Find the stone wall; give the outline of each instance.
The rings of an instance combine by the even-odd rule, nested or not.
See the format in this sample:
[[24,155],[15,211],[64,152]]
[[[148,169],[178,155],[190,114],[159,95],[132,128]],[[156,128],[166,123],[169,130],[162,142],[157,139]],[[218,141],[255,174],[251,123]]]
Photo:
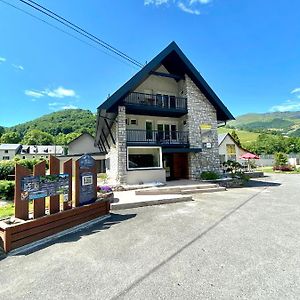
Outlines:
[[125,184],[126,182],[126,110],[125,106],[119,106],[118,108],[118,112],[116,128],[117,132],[116,137],[116,146],[118,157],[118,170],[117,181],[121,184]]
[[[187,122],[189,134],[190,148],[202,148],[202,153],[189,153],[189,177],[194,180],[202,171],[212,171],[219,172],[219,167],[220,163],[219,158],[217,124],[216,110],[213,106],[190,78],[186,75],[185,77],[188,114],[188,118]],[[212,128],[201,131],[200,126],[202,124],[209,124]],[[206,147],[206,143],[210,143],[211,147]]]

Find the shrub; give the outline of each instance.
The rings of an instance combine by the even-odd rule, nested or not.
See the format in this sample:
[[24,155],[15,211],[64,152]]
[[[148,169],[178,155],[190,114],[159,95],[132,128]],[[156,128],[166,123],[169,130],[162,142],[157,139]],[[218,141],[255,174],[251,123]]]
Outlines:
[[14,181],[0,180],[0,198],[2,198],[8,200],[12,200],[14,196],[14,191],[15,183]]
[[276,171],[283,171],[287,172],[292,171],[295,169],[290,165],[281,165],[279,166],[274,166],[273,169],[274,171],[278,170]]
[[201,179],[204,180],[215,180],[220,178],[220,175],[218,173],[211,171],[203,171],[200,176]]
[[0,161],[0,180],[6,180],[11,179],[13,178],[8,175],[14,175],[14,161],[6,160],[8,161]]
[[275,165],[276,167],[279,166],[286,166],[288,163],[288,157],[285,153],[279,152],[277,153],[275,153],[274,157],[275,161]]
[[112,192],[112,188],[109,186],[97,186],[97,192],[104,193],[108,193]]

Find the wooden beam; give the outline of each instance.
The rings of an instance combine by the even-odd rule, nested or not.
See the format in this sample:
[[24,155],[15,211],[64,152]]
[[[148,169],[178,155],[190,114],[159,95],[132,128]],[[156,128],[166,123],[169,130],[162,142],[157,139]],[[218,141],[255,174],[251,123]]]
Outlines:
[[115,140],[111,131],[111,129],[108,123],[107,119],[104,119],[105,123],[107,127],[111,138],[114,145],[116,144]]
[[[37,199],[33,200],[33,218],[35,219],[43,216],[46,214],[45,211],[45,197],[44,197]],[[45,175],[46,169],[46,163],[47,162],[43,161],[35,165],[34,166],[33,171],[33,175],[36,176]]]
[[100,137],[99,136],[101,143],[101,144],[103,147],[106,153],[108,153],[108,151],[107,151],[104,143],[101,137],[101,134]]
[[181,76],[174,74],[165,73],[161,72],[151,71],[150,74],[152,75],[164,77],[175,79],[177,81],[181,80],[182,78],[183,80],[182,76]]
[[[60,160],[55,157],[51,155],[50,154],[49,163],[50,175],[56,175],[60,174]],[[56,196],[51,196],[49,202],[49,210],[50,214],[58,213],[60,210],[60,196],[58,195],[54,195]]]
[[102,129],[103,136],[106,143],[108,147],[109,150],[110,148],[110,146],[106,137],[104,133],[104,130]]

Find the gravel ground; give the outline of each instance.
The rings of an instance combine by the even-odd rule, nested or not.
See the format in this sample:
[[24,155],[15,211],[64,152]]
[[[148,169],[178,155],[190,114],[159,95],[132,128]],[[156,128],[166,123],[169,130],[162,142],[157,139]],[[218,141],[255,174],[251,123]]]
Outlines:
[[300,291],[300,218],[299,175],[274,175],[253,182],[246,188],[195,196],[195,201],[119,211],[102,223],[60,239],[35,251],[7,257],[0,261],[0,299],[189,299],[299,299]]

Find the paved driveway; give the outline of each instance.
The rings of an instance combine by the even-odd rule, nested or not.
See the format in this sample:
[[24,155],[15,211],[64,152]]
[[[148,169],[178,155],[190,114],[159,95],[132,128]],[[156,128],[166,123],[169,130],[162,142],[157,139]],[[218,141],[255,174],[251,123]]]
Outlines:
[[8,257],[0,261],[0,299],[273,299],[300,299],[300,210],[299,175],[277,175],[265,179],[257,186],[212,194],[198,195],[196,201],[120,211],[102,224],[61,239],[32,253]]

